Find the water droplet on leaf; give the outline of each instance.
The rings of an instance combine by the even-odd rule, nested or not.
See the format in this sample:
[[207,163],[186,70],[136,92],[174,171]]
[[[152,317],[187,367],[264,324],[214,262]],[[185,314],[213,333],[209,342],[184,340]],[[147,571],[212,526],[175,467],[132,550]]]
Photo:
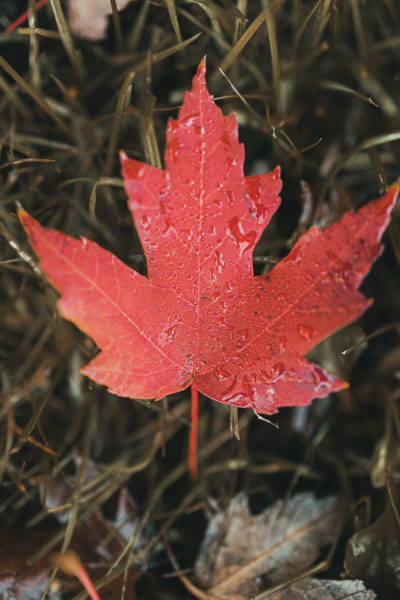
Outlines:
[[244,252],[248,250],[253,248],[258,234],[254,231],[250,231],[247,233],[244,231],[242,223],[239,221],[238,217],[233,217],[228,223],[229,232],[233,239],[240,252],[239,258],[243,257]]
[[311,327],[307,325],[300,324],[297,326],[297,330],[300,336],[309,341],[311,340],[315,330]]

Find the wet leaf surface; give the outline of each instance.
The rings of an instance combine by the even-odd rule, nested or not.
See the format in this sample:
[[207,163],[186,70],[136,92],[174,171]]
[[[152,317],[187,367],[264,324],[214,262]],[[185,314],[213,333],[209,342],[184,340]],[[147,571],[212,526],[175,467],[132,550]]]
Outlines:
[[269,597],[269,600],[365,600],[374,600],[377,596],[373,591],[367,590],[362,581],[356,580],[350,580],[338,581],[312,578],[308,578],[300,581],[292,585],[287,589],[281,592],[277,592]]
[[[50,536],[53,530],[44,528],[37,530],[16,530],[3,533],[0,540],[0,597],[5,600],[40,600],[49,582],[53,567],[48,555],[31,565],[29,558]],[[77,553],[87,570],[92,580],[96,581],[105,575],[124,546],[124,540],[114,538],[106,546],[102,544],[107,536],[114,532],[112,525],[99,515],[95,515],[86,523],[77,527],[69,547]],[[73,597],[82,591],[82,586],[75,578],[58,571],[56,578],[51,584],[45,600],[66,600]],[[103,587],[101,593],[102,600],[120,600],[123,582],[121,576]],[[134,598],[134,584],[138,576],[138,570],[132,567],[128,572],[126,585],[129,592],[129,598]]]
[[[38,532],[20,530],[2,534],[0,542],[0,590],[1,598],[20,600],[39,600],[47,586],[52,567],[48,561],[44,559],[31,566],[26,563],[26,559],[39,543],[43,542],[48,532],[44,531]],[[48,595],[49,600],[59,600],[63,597],[61,591],[62,585],[58,578],[51,588]],[[72,586],[77,593],[80,588],[73,581]]]
[[[329,227],[348,210],[360,208],[399,177],[399,50],[400,10],[397,2],[319,2],[310,0],[258,2],[134,1],[118,14],[122,32],[118,36],[118,20],[108,15],[106,37],[97,43],[60,31],[56,10],[61,5],[68,19],[67,0],[1,0],[0,103],[1,158],[0,263],[1,285],[0,530],[11,530],[11,557],[32,528],[43,528],[45,539],[37,539],[39,553],[50,537],[62,542],[67,524],[53,521],[54,531],[43,518],[45,490],[64,480],[73,485],[66,499],[80,498],[76,515],[80,523],[98,511],[102,520],[89,519],[93,531],[85,530],[84,547],[77,548],[85,563],[100,564],[94,548],[115,522],[112,509],[116,491],[127,486],[138,507],[139,525],[148,537],[149,552],[135,584],[139,600],[180,600],[187,597],[162,545],[163,534],[169,538],[179,566],[193,581],[193,567],[211,508],[224,507],[237,492],[245,491],[256,512],[297,491],[344,495],[352,509],[329,567],[313,576],[327,580],[342,579],[345,544],[352,534],[377,521],[386,503],[388,477],[394,490],[399,470],[400,277],[400,235],[395,210],[383,256],[363,284],[363,293],[375,303],[357,323],[369,341],[353,366],[354,352],[341,357],[343,345],[330,344],[327,353],[305,357],[351,385],[348,389],[306,406],[283,410],[273,419],[279,430],[255,418],[250,411],[238,411],[240,441],[229,439],[229,407],[202,399],[199,416],[200,475],[197,487],[190,486],[184,476],[190,399],[187,390],[158,403],[120,398],[80,376],[79,369],[96,354],[94,342],[56,314],[56,291],[44,283],[14,212],[17,200],[45,226],[95,241],[145,276],[145,257],[128,209],[117,154],[123,148],[130,157],[155,165],[165,144],[165,124],[175,117],[201,58],[207,54],[207,85],[225,115],[237,113],[240,138],[246,148],[245,173],[253,175],[281,166],[284,183],[281,205],[253,252],[254,274],[266,276],[310,226]],[[103,475],[94,485],[75,479],[71,458],[85,451]],[[379,600],[397,600],[399,594],[390,588],[379,593]],[[65,578],[62,589],[70,600],[83,596],[76,586],[69,594]],[[327,79],[351,89],[351,93],[324,86]],[[181,50],[175,29],[190,44]],[[274,57],[270,50],[275,32],[277,45]],[[111,550],[122,548],[117,534]],[[124,569],[125,557],[111,576]],[[375,552],[388,555],[379,542]],[[379,108],[363,101],[370,96]],[[81,77],[80,56],[87,76]],[[120,599],[120,579],[114,595]],[[266,4],[271,8],[266,27]],[[256,589],[265,590],[261,577]],[[361,564],[358,579],[365,577]]]
[[[338,517],[338,500],[334,497],[319,499],[308,493],[294,495],[288,502],[278,501],[258,515],[252,515],[249,510],[247,497],[243,494],[236,495],[226,510],[217,514],[209,523],[195,567],[196,576],[201,586],[207,590],[211,595],[232,600],[244,600],[272,584],[280,583],[301,573],[303,569],[313,564],[320,554],[321,548],[330,544],[335,536]],[[258,588],[257,581],[263,585],[262,589]]]
[[400,593],[400,528],[394,514],[392,506],[388,502],[388,505],[380,517],[371,525],[354,534],[347,543],[345,562],[346,573],[351,577],[362,578],[368,586],[375,590],[378,596],[384,598],[397,597]]
[[389,221],[389,213],[397,197],[398,186],[394,184],[382,198],[368,204],[356,213],[347,212],[341,220],[321,232],[316,226],[301,236],[289,254],[265,276],[253,277],[252,255],[255,245],[278,207],[281,184],[278,168],[267,174],[243,177],[244,149],[238,142],[236,116],[224,117],[206,89],[204,60],[193,81],[193,91],[186,93],[178,120],[169,120],[164,171],[122,156],[123,173],[131,210],[146,255],[148,278],[144,277],[86,238],[77,241],[58,232],[44,229],[22,210],[20,218],[41,261],[41,268],[61,294],[60,313],[91,336],[102,351],[81,371],[120,396],[157,399],[184,389],[191,385],[212,399],[238,407],[250,407],[259,413],[272,414],[281,406],[306,405],[310,400],[344,388],[347,384],[301,357],[331,333],[360,316],[371,303],[356,290],[382,250],[379,241]]

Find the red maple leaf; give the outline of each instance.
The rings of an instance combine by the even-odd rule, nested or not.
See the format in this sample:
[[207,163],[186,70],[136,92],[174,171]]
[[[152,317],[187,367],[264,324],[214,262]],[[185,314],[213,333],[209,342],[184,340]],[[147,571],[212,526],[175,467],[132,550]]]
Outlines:
[[378,242],[389,222],[389,214],[399,191],[396,183],[384,196],[355,213],[347,212],[340,221],[322,232],[314,226],[300,238],[290,253],[266,275],[253,276],[252,251],[278,205],[281,186],[278,168],[268,174],[243,177],[243,146],[238,143],[236,116],[224,117],[205,88],[205,65],[201,62],[191,92],[186,93],[178,119],[168,122],[165,171],[122,156],[123,173],[130,207],[147,258],[148,275],[147,279],[85,237],[78,241],[56,231],[44,229],[22,209],[19,217],[41,262],[41,269],[60,293],[59,307],[61,314],[93,338],[101,352],[81,372],[121,396],[158,399],[191,386],[212,399],[239,407],[251,407],[259,413],[272,414],[281,406],[307,405],[313,397],[323,397],[348,385],[302,357],[332,332],[358,318],[371,303],[356,290],[383,248]]

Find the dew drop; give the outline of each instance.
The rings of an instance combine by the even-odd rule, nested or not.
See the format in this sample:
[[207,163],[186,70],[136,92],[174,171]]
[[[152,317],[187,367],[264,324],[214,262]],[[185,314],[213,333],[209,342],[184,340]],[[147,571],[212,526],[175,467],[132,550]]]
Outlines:
[[182,146],[179,138],[177,137],[171,137],[169,140],[169,151],[171,152],[172,156],[172,157],[175,161],[178,157]]
[[215,373],[217,378],[219,382],[222,382],[231,380],[231,377],[229,373],[223,367],[219,366],[217,368],[216,366]]
[[287,302],[287,299],[285,295],[283,294],[277,294],[275,298],[276,300],[276,302],[284,304]]
[[221,400],[221,402],[226,403],[233,405],[242,405],[244,397],[243,398],[243,393],[239,391],[240,392],[229,393],[223,394]]
[[315,392],[318,393],[320,392],[328,394],[330,390],[331,385],[330,384],[330,379],[328,375],[322,369],[315,365],[313,372],[312,371],[313,384]]
[[271,368],[271,380],[276,381],[282,377],[284,372],[284,364],[282,363],[275,363]]
[[278,346],[279,352],[282,353],[286,351],[287,345],[287,339],[283,336],[279,338]]
[[228,324],[225,318],[226,317],[221,317],[217,319],[216,323],[218,328],[223,328],[227,329],[228,328]]
[[312,264],[315,269],[315,270],[319,270],[321,266],[321,264],[319,260],[315,259],[313,259],[312,262]]
[[233,192],[231,190],[227,190],[225,194],[229,205],[234,205],[235,201],[235,197]]
[[180,122],[180,125],[186,128],[190,128],[191,127],[195,124],[197,117],[193,116],[189,117],[183,122]]
[[198,371],[205,368],[207,365],[207,361],[205,359],[200,357],[197,362],[197,366],[196,370]]
[[249,336],[249,332],[247,328],[245,328],[243,329],[238,331],[237,334],[238,337],[237,340],[238,347],[240,347],[244,345],[248,342]]
[[221,251],[217,250],[215,250],[217,272],[220,274],[222,273],[225,262],[222,254]]
[[217,275],[214,269],[210,269],[209,272],[209,281],[210,285],[214,285],[216,283],[217,279]]
[[297,326],[297,330],[300,336],[309,341],[312,339],[313,334],[315,330],[311,327],[307,325],[300,324]]
[[262,223],[265,219],[265,215],[269,215],[269,212],[263,204],[259,203],[257,204],[256,205],[256,218],[258,222],[258,223]]
[[178,324],[175,324],[161,332],[158,337],[159,344],[162,345],[172,342],[176,334]]
[[164,228],[162,231],[163,235],[167,233],[167,232],[172,226],[171,220],[170,219],[167,213],[164,203],[162,199],[161,193],[160,192],[159,202],[159,206],[161,215],[163,216]]
[[218,299],[220,294],[218,290],[215,290],[209,294],[207,298],[211,301],[214,301]]
[[151,218],[147,215],[143,215],[140,219],[140,226],[141,226],[143,230],[148,230],[151,226]]
[[254,247],[255,242],[258,234],[254,231],[250,231],[247,233],[244,231],[242,223],[240,223],[238,217],[235,217],[230,220],[228,224],[229,232],[233,239],[236,245],[239,249],[240,254],[239,259],[243,256],[244,252]]
[[223,299],[218,305],[221,312],[226,314],[228,310],[228,305]]
[[223,207],[223,202],[221,198],[219,197],[212,201],[212,204],[216,207],[220,209]]

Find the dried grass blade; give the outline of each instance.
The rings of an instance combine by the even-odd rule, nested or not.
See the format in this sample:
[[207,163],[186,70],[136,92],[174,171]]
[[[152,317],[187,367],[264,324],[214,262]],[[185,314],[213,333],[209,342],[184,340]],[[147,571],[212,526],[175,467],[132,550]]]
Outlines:
[[254,110],[244,97],[239,91],[230,79],[224,72],[220,67],[219,71],[228,83],[232,89],[234,93],[241,101],[246,107],[260,125],[262,125],[263,121],[259,114]]
[[0,165],[0,170],[1,170],[8,167],[14,167],[22,164],[31,163],[52,163],[56,162],[55,159],[37,158],[28,158],[24,159],[21,159],[4,163]]
[[36,101],[39,105],[58,126],[65,133],[70,137],[70,130],[67,126],[55,113],[51,108],[43,99],[39,93],[19,75],[7,61],[0,55],[0,65],[16,82],[26,92]]
[[367,46],[365,37],[364,30],[360,8],[357,0],[350,0],[350,4],[353,21],[355,33],[357,40],[358,47],[360,55],[364,60],[367,55]]
[[[265,13],[261,12],[252,22],[221,62],[218,68],[222,71],[227,71],[234,62],[235,62],[239,55],[250,40],[258,30],[265,20]],[[210,80],[212,84],[219,75],[220,71],[215,71]]]
[[390,133],[372,137],[360,143],[343,157],[329,175],[321,191],[320,202],[322,200],[337,174],[351,158],[360,152],[376,146],[400,140],[400,131],[395,131]]
[[154,126],[154,122],[152,117],[156,100],[152,94],[147,94],[145,103],[144,112],[142,116],[140,125],[142,142],[144,149],[146,161],[157,168],[161,168],[161,160],[156,136]]
[[[87,421],[87,425],[84,437],[83,449],[81,458],[81,462],[78,469],[77,480],[74,492],[72,505],[61,548],[59,553],[64,554],[69,546],[75,529],[79,522],[79,510],[81,495],[81,489],[85,479],[88,467],[89,461],[90,450],[94,435],[95,415],[94,416],[95,404],[89,404],[89,413]],[[56,576],[58,569],[56,565],[53,569],[41,599],[45,600],[47,593],[50,588],[51,584]]]
[[36,27],[32,28],[33,27],[26,27],[22,28],[18,28],[18,34],[21,35],[30,35],[33,33],[39,36],[45,37],[46,38],[59,40],[60,39],[60,35],[58,31],[54,31]]
[[221,2],[230,12],[230,16],[234,17],[240,21],[240,22],[245,23],[247,20],[243,10],[239,7],[239,3],[238,1],[238,6],[235,6],[231,0],[221,0]]
[[38,38],[35,31],[37,18],[37,7],[34,0],[29,0],[28,9],[28,23],[31,30],[29,42],[30,42],[29,62],[31,71],[31,82],[34,88],[41,90],[41,80],[39,62],[39,47]]
[[365,76],[359,76],[358,80],[361,88],[369,94],[373,95],[377,100],[380,108],[388,118],[395,118],[398,114],[399,110],[399,106],[396,101],[395,96],[390,93],[382,84],[379,80],[369,75]]
[[233,38],[233,44],[235,45],[239,38],[243,34],[246,22],[247,22],[246,11],[247,13],[247,0],[237,0],[237,8],[243,17],[242,19],[238,16],[236,16],[235,21],[234,31]]
[[129,72],[122,85],[118,99],[109,142],[107,153],[105,169],[105,176],[110,175],[112,171],[114,160],[116,147],[118,139],[123,111],[126,105],[126,102],[130,95],[132,81],[135,75],[134,71]]
[[323,0],[317,0],[317,1],[314,6],[309,13],[305,18],[302,24],[298,29],[295,36],[293,43],[295,49],[298,45],[300,40],[308,24],[315,13],[316,11],[319,7],[322,1]]
[[16,107],[20,113],[25,118],[29,118],[30,112],[28,108],[22,100],[18,96],[3,76],[0,73],[0,89],[2,89],[3,93],[8,97],[10,101],[12,106]]
[[114,30],[116,38],[117,46],[118,50],[121,50],[123,47],[123,40],[121,24],[120,16],[118,10],[116,3],[116,0],[110,0],[112,12]]
[[373,170],[376,176],[383,191],[388,187],[389,183],[387,180],[384,169],[382,160],[380,155],[376,147],[367,149],[367,153]]
[[79,78],[83,78],[85,74],[85,71],[81,55],[77,52],[71,34],[69,30],[60,1],[61,0],[50,0],[51,5],[56,23],[59,31],[62,43],[69,58]]
[[[151,55],[151,61],[153,64],[162,60],[184,48],[194,42],[202,33],[199,33],[186,40],[182,42],[164,50],[155,53]],[[148,59],[146,58],[135,65],[135,70],[136,72],[146,67],[147,65]]]
[[174,0],[166,0],[166,3],[171,22],[177,39],[177,42],[180,43],[182,42],[182,37],[179,24]]
[[325,30],[330,20],[332,15],[331,8],[332,0],[323,0],[322,6],[318,12],[318,15],[312,41],[312,45],[316,46],[319,44]]
[[349,94],[377,108],[379,108],[379,104],[375,103],[373,99],[362,94],[353,89],[348,86],[335,81],[327,80],[321,80],[317,85],[322,88],[341,92]]
[[278,47],[274,15],[270,0],[262,0],[262,2],[267,28],[271,57],[271,61],[273,80],[273,85],[275,97],[276,109],[278,113],[280,109],[282,101],[281,76]]
[[198,19],[188,11],[180,7],[179,8],[179,13],[192,23],[203,33],[207,34],[211,38],[219,41],[220,45],[222,46],[224,50],[229,50],[231,46],[224,40],[220,40],[218,35],[213,30]]
[[150,5],[150,0],[144,0],[139,13],[137,17],[132,31],[128,38],[126,45],[127,48],[132,51],[136,50],[142,33],[144,29],[144,25],[146,20]]

